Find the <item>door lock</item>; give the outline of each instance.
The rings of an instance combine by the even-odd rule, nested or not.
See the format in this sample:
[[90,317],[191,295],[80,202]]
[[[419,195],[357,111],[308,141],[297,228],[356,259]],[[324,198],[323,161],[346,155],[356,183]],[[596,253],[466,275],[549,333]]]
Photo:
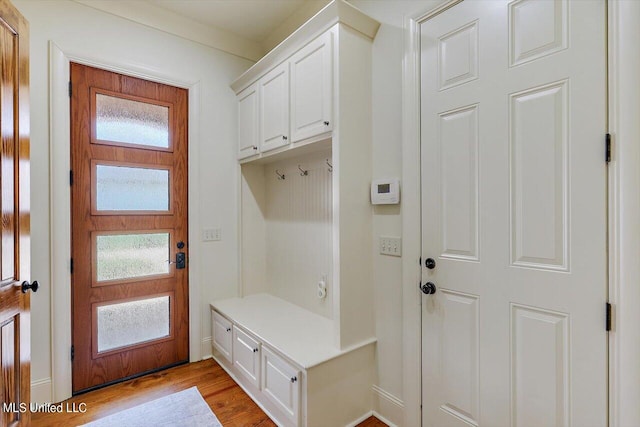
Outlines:
[[432,258],[427,258],[425,261],[425,267],[428,269],[434,269],[436,265],[436,261]]
[[[176,265],[176,269],[185,269],[186,267],[186,256],[185,252],[180,252],[176,253],[176,259],[175,263]],[[185,243],[183,241],[179,241],[177,244],[177,248],[179,249],[183,249],[185,247]]]

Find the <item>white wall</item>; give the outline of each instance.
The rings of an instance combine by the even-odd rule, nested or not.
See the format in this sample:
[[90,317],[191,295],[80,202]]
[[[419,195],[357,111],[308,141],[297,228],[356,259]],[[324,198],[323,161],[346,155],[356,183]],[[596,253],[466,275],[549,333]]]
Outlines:
[[222,228],[222,241],[201,243],[199,254],[195,254],[192,245],[191,256],[201,256],[200,270],[190,270],[191,279],[200,282],[201,295],[190,295],[202,305],[201,340],[211,336],[208,303],[212,299],[237,295],[237,166],[235,149],[236,133],[235,95],[228,85],[250,66],[251,62],[181,38],[122,19],[70,1],[40,1],[14,0],[15,4],[30,23],[31,75],[31,182],[32,278],[40,281],[42,287],[32,298],[32,381],[35,385],[32,396],[34,401],[50,400],[51,356],[51,286],[64,290],[65,283],[50,283],[50,204],[49,181],[50,174],[49,121],[49,62],[48,43],[51,39],[64,51],[89,52],[89,56],[112,59],[114,65],[148,71],[153,75],[164,76],[168,79],[200,84],[200,127],[195,133],[198,137],[189,143],[197,144],[199,154],[189,159],[190,169],[199,170],[195,184],[201,189],[198,200],[190,200],[190,207],[197,210],[202,228],[217,227]]

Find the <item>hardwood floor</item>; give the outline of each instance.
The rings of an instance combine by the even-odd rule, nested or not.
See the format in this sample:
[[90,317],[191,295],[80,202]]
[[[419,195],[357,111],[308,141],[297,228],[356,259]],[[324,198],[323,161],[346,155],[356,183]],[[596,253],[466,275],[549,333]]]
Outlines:
[[[170,394],[196,386],[204,398],[224,427],[269,427],[275,425],[265,414],[214,360],[209,359],[203,361],[173,368],[74,397],[64,402],[63,405],[78,408],[81,403],[85,403],[87,411],[83,413],[33,413],[31,426],[39,427],[62,427],[77,426]],[[357,427],[382,427],[387,425],[371,416]]]

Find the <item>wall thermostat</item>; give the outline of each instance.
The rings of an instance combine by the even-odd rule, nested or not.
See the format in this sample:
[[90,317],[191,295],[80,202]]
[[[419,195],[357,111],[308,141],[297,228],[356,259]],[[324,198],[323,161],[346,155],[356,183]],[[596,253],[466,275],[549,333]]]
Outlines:
[[372,181],[371,188],[371,203],[375,205],[378,204],[398,204],[400,201],[400,197],[399,178],[384,178],[382,179],[377,179]]

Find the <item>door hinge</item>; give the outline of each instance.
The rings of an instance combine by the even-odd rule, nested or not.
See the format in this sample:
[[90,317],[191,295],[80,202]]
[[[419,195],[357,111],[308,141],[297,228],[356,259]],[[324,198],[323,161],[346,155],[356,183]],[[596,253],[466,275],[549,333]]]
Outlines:
[[75,353],[75,349],[73,345],[71,346],[70,355],[71,361],[74,361]]
[[73,172],[71,169],[69,172],[69,181],[71,187],[73,184]]
[[73,274],[74,270],[74,262],[72,257],[70,260],[70,273]]
[[72,83],[70,80],[68,84],[68,89],[69,97],[72,97]]
[[612,143],[611,138],[611,134],[607,133],[606,136],[606,140],[605,157],[606,163],[609,163],[611,160]]
[[611,331],[612,327],[612,308],[611,304],[607,302],[606,305],[606,331]]

